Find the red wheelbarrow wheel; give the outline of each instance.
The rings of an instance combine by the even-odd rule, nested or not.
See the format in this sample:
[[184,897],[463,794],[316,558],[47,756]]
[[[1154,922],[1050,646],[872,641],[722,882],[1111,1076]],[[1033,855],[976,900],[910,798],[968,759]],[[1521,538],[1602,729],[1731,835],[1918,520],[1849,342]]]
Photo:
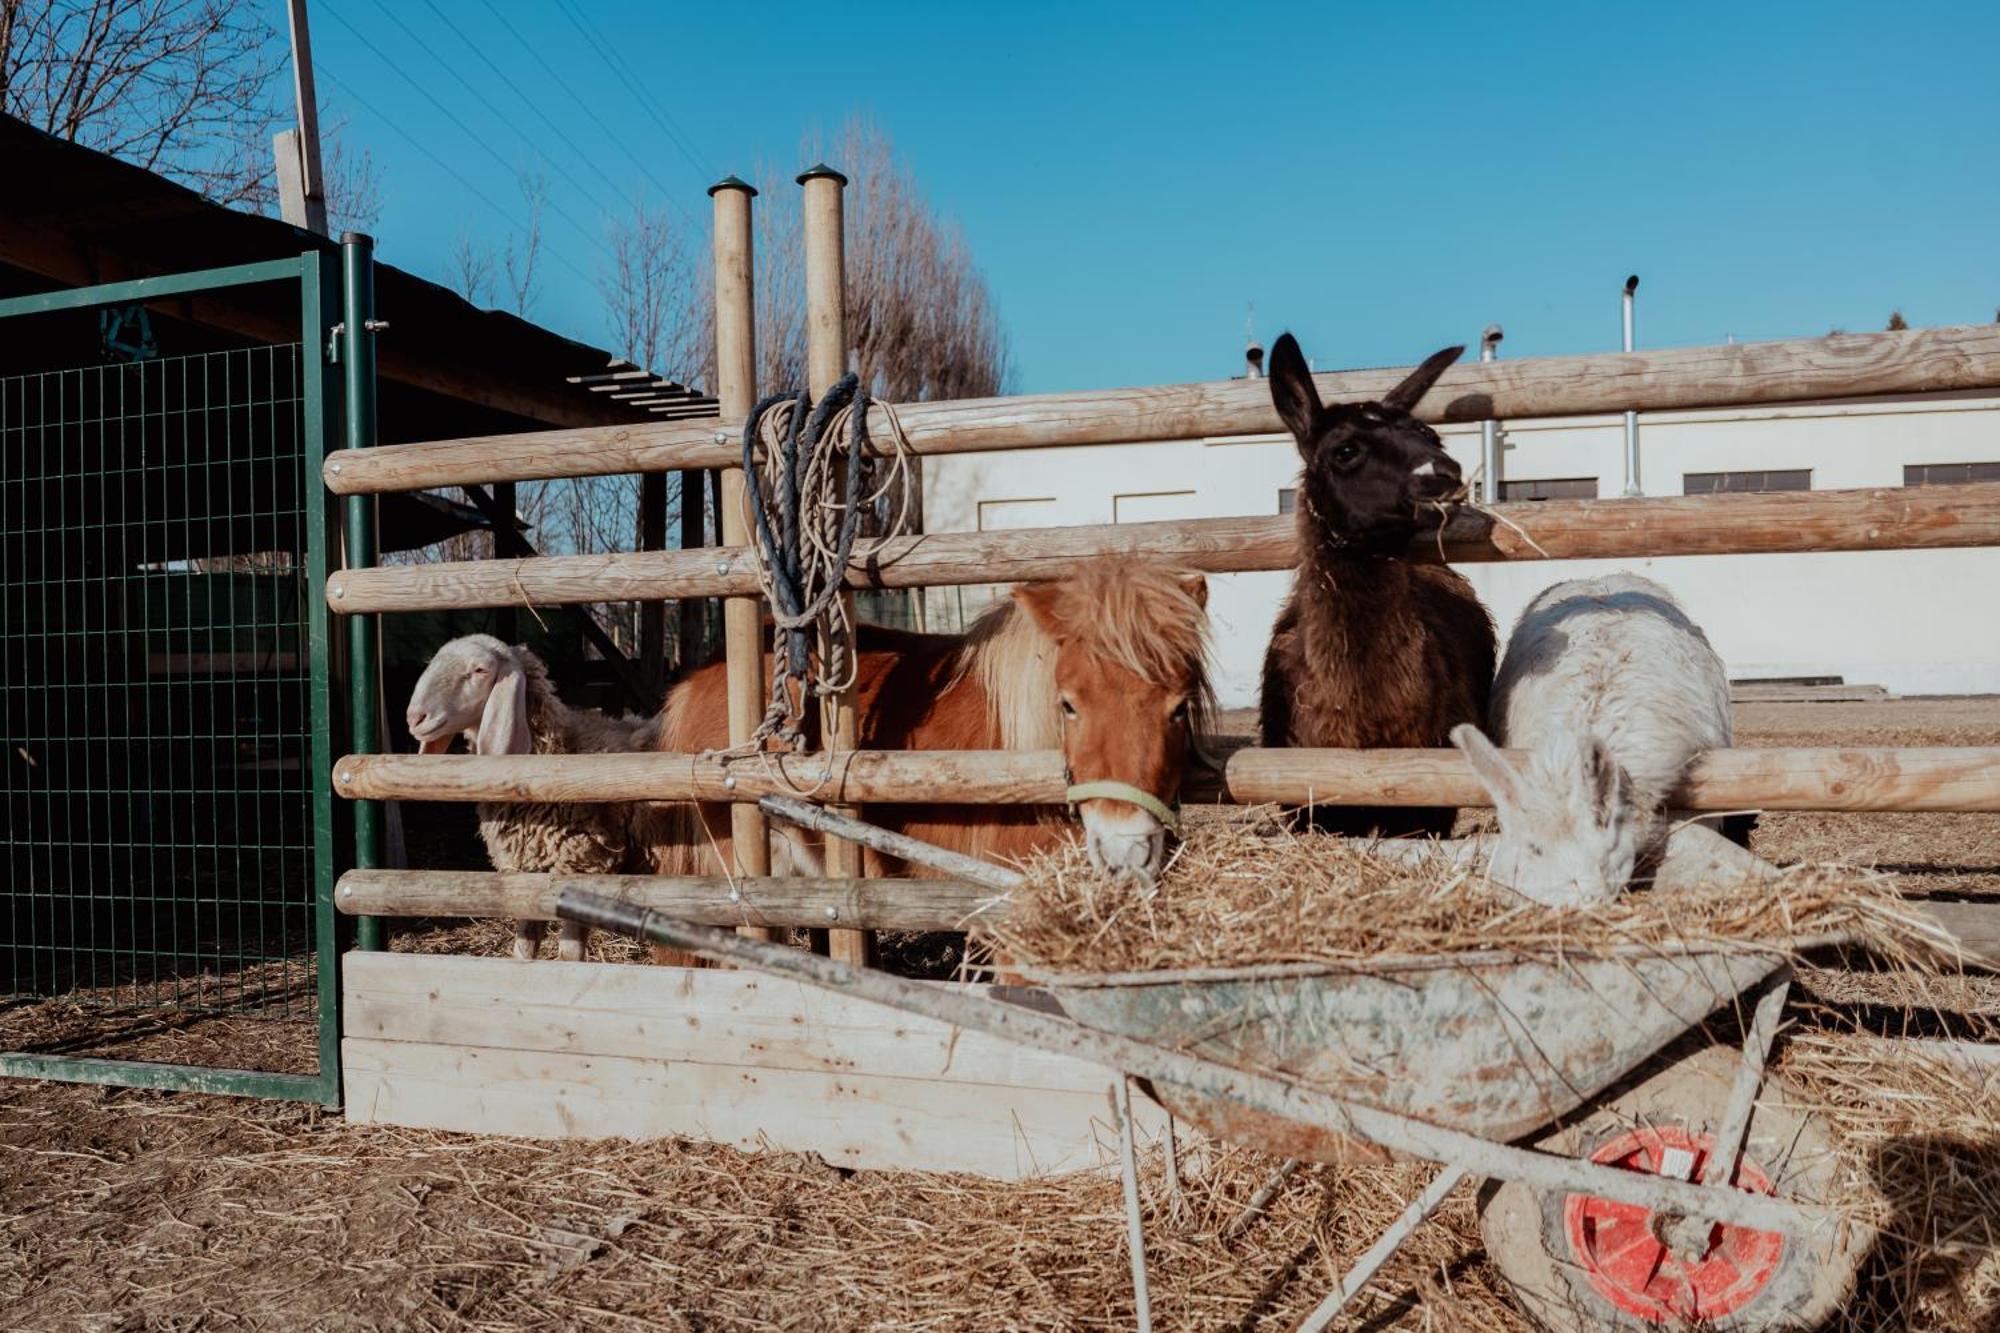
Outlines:
[[[1711,1226],[1701,1253],[1679,1251],[1662,1239],[1674,1220],[1586,1195],[1553,1194],[1512,1182],[1489,1185],[1481,1196],[1481,1224],[1486,1250],[1528,1314],[1553,1333],[1650,1330],[1696,1326],[1725,1333],[1818,1327],[1839,1310],[1850,1294],[1866,1245],[1866,1228],[1844,1224],[1816,1242],[1727,1225]],[[1699,1177],[1740,1060],[1733,1049],[1711,1046],[1603,1101],[1583,1120],[1540,1143],[1545,1149],[1633,1170]],[[1736,1178],[1736,1187],[1806,1203],[1831,1203],[1837,1199],[1839,1161],[1825,1124],[1799,1106],[1779,1076],[1767,1073]]]

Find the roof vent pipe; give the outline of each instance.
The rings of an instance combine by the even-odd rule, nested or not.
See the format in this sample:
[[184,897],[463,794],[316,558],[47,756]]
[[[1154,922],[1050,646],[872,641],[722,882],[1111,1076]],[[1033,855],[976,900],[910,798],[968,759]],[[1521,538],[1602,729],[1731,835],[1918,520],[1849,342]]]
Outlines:
[[[1480,478],[1480,501],[1486,505],[1498,502],[1502,487],[1502,450],[1500,433],[1497,421],[1489,418],[1481,423],[1482,444]],[[1491,362],[1497,358],[1497,348],[1504,335],[1499,324],[1489,324],[1482,334],[1480,356],[1481,362]]]
[[[1644,495],[1641,483],[1640,462],[1636,411],[1628,410],[1624,414],[1624,430],[1625,450],[1624,459],[1625,481],[1622,494],[1630,498]],[[1625,281],[1622,297],[1622,344],[1624,352],[1631,353],[1634,349],[1634,306],[1639,277],[1633,274]]]

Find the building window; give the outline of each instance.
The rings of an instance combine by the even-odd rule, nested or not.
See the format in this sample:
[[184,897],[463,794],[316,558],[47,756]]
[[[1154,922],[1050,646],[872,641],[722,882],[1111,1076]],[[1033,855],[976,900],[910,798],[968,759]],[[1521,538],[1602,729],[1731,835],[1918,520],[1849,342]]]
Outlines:
[[1176,520],[1194,516],[1195,490],[1117,494],[1113,496],[1113,522],[1121,524],[1139,522]]
[[1737,493],[1800,492],[1811,490],[1811,469],[1783,469],[1774,470],[1738,471],[1684,474],[1684,495],[1698,495]]
[[1598,497],[1598,479],[1594,477],[1570,478],[1501,480],[1499,500],[1506,502],[1539,501],[1555,499],[1593,499]]
[[1277,513],[1281,515],[1289,515],[1296,512],[1297,488],[1293,487],[1279,489],[1277,503]]
[[977,501],[978,531],[985,532],[1045,526],[1051,525],[1056,501],[1054,497],[1028,497],[1024,498],[984,500]]
[[2000,482],[2000,462],[1971,462],[1923,465],[1905,465],[1903,485],[1910,486],[1969,484],[1983,482]]

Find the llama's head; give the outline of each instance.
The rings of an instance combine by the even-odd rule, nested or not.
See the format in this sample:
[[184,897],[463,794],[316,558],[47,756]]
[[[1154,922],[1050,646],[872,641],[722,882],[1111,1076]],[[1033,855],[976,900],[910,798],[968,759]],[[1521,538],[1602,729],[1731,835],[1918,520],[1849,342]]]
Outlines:
[[1298,342],[1288,333],[1281,335],[1272,349],[1269,380],[1274,405],[1298,444],[1304,463],[1298,503],[1303,519],[1320,538],[1375,549],[1398,548],[1420,531],[1433,531],[1444,519],[1443,499],[1461,489],[1461,470],[1445,451],[1436,432],[1411,414],[1420,398],[1465,349],[1456,346],[1436,352],[1379,401],[1323,405]]
[[1632,879],[1646,819],[1634,803],[1630,777],[1597,737],[1576,737],[1555,741],[1532,754],[1525,768],[1518,767],[1474,726],[1462,724],[1452,730],[1451,739],[1466,757],[1495,804],[1500,830],[1491,845],[1487,868],[1489,878],[1539,902],[1559,906],[1606,902],[1617,896]]
[[406,711],[406,726],[424,754],[447,750],[454,736],[468,730],[475,732],[474,751],[483,754],[523,754],[531,752],[527,700],[529,671],[540,664],[527,650],[512,648],[493,636],[480,634],[454,639],[441,647],[418,680]]

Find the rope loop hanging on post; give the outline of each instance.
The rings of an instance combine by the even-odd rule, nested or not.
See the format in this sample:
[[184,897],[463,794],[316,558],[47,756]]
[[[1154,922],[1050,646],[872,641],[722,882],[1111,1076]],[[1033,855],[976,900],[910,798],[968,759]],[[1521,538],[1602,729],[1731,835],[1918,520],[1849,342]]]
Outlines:
[[857,375],[849,373],[815,404],[806,391],[769,395],[758,402],[745,423],[742,440],[746,503],[752,520],[752,550],[763,592],[771,604],[775,625],[771,687],[766,714],[748,744],[759,750],[769,738],[801,750],[805,713],[813,698],[837,694],[853,684],[857,673],[853,626],[840,593],[865,510],[901,481],[904,495],[888,531],[896,531],[907,506],[909,478],[900,429],[889,412],[895,459],[893,473],[873,494],[864,496],[864,472],[869,459],[868,414],[871,402]]

